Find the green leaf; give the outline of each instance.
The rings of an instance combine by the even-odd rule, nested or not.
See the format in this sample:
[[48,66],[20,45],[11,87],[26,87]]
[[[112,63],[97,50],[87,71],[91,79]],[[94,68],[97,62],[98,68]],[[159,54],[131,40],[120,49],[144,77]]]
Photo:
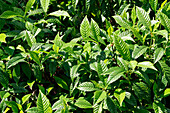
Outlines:
[[148,13],[143,9],[139,7],[137,7],[137,15],[140,22],[145,26],[151,30],[151,21]]
[[48,98],[40,91],[39,92],[38,99],[37,100],[37,104],[38,112],[41,113],[52,113],[52,110],[50,102]]
[[27,63],[22,63],[21,66],[22,70],[26,76],[30,79],[31,79],[31,69]]
[[25,62],[24,57],[20,56],[15,56],[17,57],[12,57],[7,63],[7,68],[9,68],[16,65],[17,64],[21,62]]
[[58,11],[53,12],[48,15],[59,17],[62,16],[66,17],[70,17],[70,16],[67,11],[62,11],[58,10]]
[[136,98],[129,92],[126,92],[125,97],[125,101],[133,106],[136,106],[137,104]]
[[21,16],[21,15],[15,12],[11,11],[7,11],[3,12],[0,16],[0,18],[5,18],[6,19],[13,18],[17,16]]
[[114,37],[114,41],[117,51],[122,55],[125,60],[130,60],[131,59],[130,56],[130,52],[128,47],[126,43],[119,37],[115,35]]
[[[126,71],[122,68],[118,67],[112,67],[114,68],[110,68],[108,71],[112,71],[112,72],[109,76],[107,82],[108,85],[114,82],[120,78],[120,77],[124,75],[123,73]],[[107,72],[107,71],[105,72],[106,74]]]
[[107,95],[106,103],[108,110],[112,113],[117,113],[117,109],[115,104],[114,103],[113,99],[108,96]]
[[170,31],[170,23],[169,25],[170,21],[170,18],[169,20],[168,16],[163,13],[160,13],[160,17],[161,23],[169,33]]
[[97,41],[98,41],[98,37],[100,36],[100,29],[97,23],[92,19],[91,20],[91,37]]
[[29,12],[27,16],[28,17],[33,15],[40,14],[44,12],[43,9],[36,9],[34,10]]
[[21,100],[22,100],[22,105],[27,101],[28,101],[31,95],[32,94],[28,94],[24,96],[23,96]]
[[32,6],[35,2],[35,0],[29,0],[26,5],[25,14],[30,10]]
[[134,49],[132,53],[132,58],[136,59],[140,57],[141,55],[145,53],[148,48],[149,47],[143,46],[141,46],[135,45]]
[[98,89],[94,87],[93,83],[89,82],[84,82],[82,83],[78,86],[79,91],[80,90],[85,91],[90,92],[88,91],[93,91],[98,90]]
[[131,12],[132,12],[131,17],[132,20],[134,25],[135,25],[136,19],[137,18],[136,13],[135,6],[134,6]]
[[166,97],[170,95],[170,88],[166,88],[164,92],[164,97]]
[[100,91],[102,90],[98,91],[95,91],[94,94],[94,100],[95,104],[93,106],[97,105],[97,104],[106,98],[107,94],[105,91]]
[[80,32],[82,36],[83,39],[85,39],[89,37],[90,35],[90,27],[89,22],[87,18],[87,15],[83,20],[80,26]]
[[41,5],[45,13],[46,13],[49,6],[50,0],[40,0]]
[[122,105],[122,103],[125,98],[125,94],[126,92],[119,88],[115,90],[114,95],[115,97],[118,101],[120,105],[121,107]]
[[80,97],[80,98],[76,100],[75,105],[80,108],[92,108],[92,106],[88,101],[83,98],[85,97]]
[[3,87],[7,88],[9,83],[8,77],[7,76],[1,69],[0,67],[0,83],[1,83]]
[[157,71],[157,70],[151,62],[147,61],[142,61],[144,62],[139,62],[137,66],[145,68],[148,68],[153,69]]
[[7,101],[5,102],[7,106],[12,108],[12,110],[14,113],[18,113],[18,110],[17,103],[13,101]]
[[6,43],[6,39],[5,41],[6,38],[6,35],[3,33],[1,33],[0,36],[0,42],[2,42]]
[[41,65],[40,60],[38,55],[39,54],[33,51],[29,51],[29,53],[31,57],[37,64]]
[[151,8],[154,10],[155,14],[157,10],[158,0],[149,0],[149,2],[151,6]]
[[72,80],[78,76],[80,74],[77,73],[80,66],[80,63],[79,65],[75,65],[71,67],[70,74],[70,76]]
[[157,102],[153,102],[153,108],[155,112],[156,113],[164,113],[164,107],[162,103]]
[[170,68],[165,62],[161,61],[159,61],[160,66],[161,64],[162,71],[165,75],[167,80],[168,80],[169,84],[170,82],[170,70],[169,72]]
[[141,100],[145,99],[146,100],[149,102],[152,100],[150,100],[151,96],[151,92],[149,88],[149,86],[148,88],[146,84],[142,82],[138,82],[138,83],[133,84],[132,88],[134,91],[136,96]]
[[28,109],[27,112],[28,113],[38,113],[38,108],[36,107],[32,107]]
[[60,108],[64,105],[62,100],[59,100],[55,102],[52,107],[52,110],[56,110]]
[[164,54],[164,52],[163,48],[157,48],[154,53],[154,64],[160,60]]
[[58,77],[54,76],[55,80],[60,87],[64,89],[68,90],[68,86],[66,82],[62,79]]

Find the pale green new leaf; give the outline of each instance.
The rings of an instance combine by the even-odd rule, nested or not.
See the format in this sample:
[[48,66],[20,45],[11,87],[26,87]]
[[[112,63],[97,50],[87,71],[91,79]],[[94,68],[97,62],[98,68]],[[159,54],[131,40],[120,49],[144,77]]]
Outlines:
[[66,82],[62,79],[58,77],[54,76],[55,80],[60,87],[64,89],[68,90],[68,86]]
[[3,33],[1,33],[0,36],[0,42],[2,42],[6,43],[6,39],[5,41],[6,38],[6,35]]
[[164,54],[164,52],[163,48],[157,48],[154,53],[154,64],[161,59]]
[[13,113],[18,113],[18,109],[17,105],[15,101],[5,101],[5,102],[7,106],[12,108]]
[[89,37],[90,35],[90,27],[89,22],[87,18],[87,15],[83,20],[80,26],[80,32],[82,36],[83,39],[85,39]]
[[141,55],[145,53],[148,48],[149,47],[143,46],[141,46],[135,45],[134,49],[132,53],[132,58],[136,59],[140,57]]
[[150,29],[151,29],[151,21],[148,13],[143,9],[139,7],[137,7],[137,15],[140,22],[145,26]]
[[126,43],[119,37],[115,35],[114,37],[114,41],[117,51],[122,55],[125,60],[130,60],[131,59],[130,56],[130,52],[128,47]]
[[41,65],[40,60],[38,55],[39,54],[33,51],[29,51],[31,57],[37,64]]
[[95,88],[93,83],[89,82],[84,82],[82,83],[78,86],[79,91],[80,90],[85,91],[89,92],[90,91],[94,91],[99,89],[97,88]]
[[167,15],[163,14],[165,13],[160,13],[160,17],[161,23],[165,28],[169,33],[170,31],[170,20]]
[[36,107],[32,107],[28,109],[27,112],[28,113],[38,113],[38,108]]
[[128,29],[131,29],[131,26],[129,22],[121,17],[122,16],[117,15],[112,17],[116,20],[116,24],[117,23],[121,26]]
[[29,101],[29,99],[31,95],[32,94],[28,94],[24,96],[23,96],[21,100],[22,100],[22,106],[28,99]]
[[67,13],[69,12],[63,11],[59,11],[61,10],[57,11],[56,11],[49,14],[49,15],[58,17],[61,16],[69,17],[71,16]]
[[35,2],[35,0],[29,0],[26,5],[25,14],[30,10],[32,6]]
[[125,93],[127,93],[123,90],[119,88],[115,90],[114,95],[115,97],[118,101],[120,105],[121,107],[122,105],[122,103],[125,98]]
[[145,68],[149,68],[157,71],[157,70],[151,62],[147,61],[142,61],[144,62],[139,62],[137,66]]
[[48,98],[40,91],[39,90],[38,100],[37,98],[37,103],[38,113],[52,113],[52,110],[50,102]]
[[49,6],[50,0],[40,0],[41,5],[45,13],[46,13]]
[[170,88],[166,88],[164,92],[164,97],[166,97],[170,95]]
[[92,106],[88,101],[83,98],[85,97],[80,97],[80,98],[76,100],[75,105],[80,108],[92,108]]

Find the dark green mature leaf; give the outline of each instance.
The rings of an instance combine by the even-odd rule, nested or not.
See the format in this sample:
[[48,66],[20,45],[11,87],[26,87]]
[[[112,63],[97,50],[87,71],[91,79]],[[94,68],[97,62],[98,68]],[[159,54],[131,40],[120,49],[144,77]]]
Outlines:
[[149,47],[143,46],[141,46],[135,45],[134,49],[132,53],[132,58],[136,59],[140,57],[141,55],[145,53],[148,48]]
[[126,43],[119,37],[115,35],[114,37],[114,41],[117,51],[122,55],[125,60],[130,60],[131,59],[130,54],[129,48],[128,47]]
[[8,77],[7,76],[1,69],[0,67],[0,83],[1,83],[3,87],[7,88],[9,83]]
[[94,94],[94,102],[95,102],[93,106],[97,105],[98,103],[102,101],[107,97],[107,93],[104,91],[100,91],[102,90],[98,91],[95,91]]
[[156,113],[164,113],[165,108],[164,107],[162,103],[157,102],[153,102],[153,108],[155,112]]
[[41,6],[43,9],[45,13],[46,13],[49,6],[50,0],[40,0]]
[[139,82],[134,84],[133,84],[132,88],[134,91],[136,96],[141,100],[146,99],[144,100],[150,101],[151,94],[150,90],[145,83],[141,82]]
[[170,68],[165,62],[161,61],[159,61],[159,63],[161,66],[162,70],[164,73],[169,83],[170,83]]
[[78,99],[77,100],[75,104],[77,107],[82,108],[92,108],[92,106],[88,101],[83,98],[85,97],[81,97]]
[[41,65],[40,60],[38,55],[39,54],[33,51],[29,51],[30,55],[32,59],[33,60],[39,65]]
[[78,86],[79,91],[80,90],[85,91],[89,92],[90,91],[94,91],[99,89],[97,88],[95,88],[93,83],[89,82],[84,82],[82,83]]
[[4,18],[7,19],[17,17],[17,16],[21,16],[21,15],[15,12],[11,11],[7,11],[3,12],[0,16],[0,18]]
[[163,48],[157,48],[154,53],[154,64],[160,60],[164,54],[164,52]]
[[168,16],[163,13],[160,13],[160,17],[161,23],[169,33],[170,31],[170,23],[169,25],[170,21],[170,18],[169,20]]
[[68,90],[68,86],[66,82],[62,79],[58,77],[54,76],[55,80],[60,87],[64,89]]
[[12,108],[12,110],[14,113],[18,113],[18,109],[17,104],[15,101],[7,101],[5,102],[7,106]]
[[135,7],[137,8],[136,12],[137,10],[137,15],[140,22],[145,26],[150,29],[151,29],[151,21],[148,13],[143,9],[139,7]]
[[154,11],[155,12],[156,12],[158,3],[158,0],[149,0],[149,2],[151,6],[151,7]]
[[37,104],[38,112],[41,113],[52,113],[52,110],[50,102],[48,98],[40,91],[39,92],[38,99],[37,100]]
[[112,113],[117,113],[117,109],[115,103],[114,105],[113,99],[108,96],[107,95],[106,103],[108,110]]
[[90,27],[89,22],[87,18],[87,15],[83,20],[80,26],[80,32],[82,36],[83,39],[85,39],[89,37],[90,35]]
[[16,65],[17,64],[21,62],[25,62],[24,57],[20,56],[15,56],[17,57],[13,57],[8,61],[7,66],[7,68],[9,68]]
[[[120,78],[120,77],[124,75],[123,73],[126,71],[122,68],[118,67],[114,67],[108,70],[108,71],[112,71],[112,72],[109,76],[107,82],[108,85],[114,82]],[[105,72],[106,74],[107,72],[107,71]]]
[[129,92],[126,92],[125,95],[125,101],[133,106],[136,106],[137,104],[136,98]]

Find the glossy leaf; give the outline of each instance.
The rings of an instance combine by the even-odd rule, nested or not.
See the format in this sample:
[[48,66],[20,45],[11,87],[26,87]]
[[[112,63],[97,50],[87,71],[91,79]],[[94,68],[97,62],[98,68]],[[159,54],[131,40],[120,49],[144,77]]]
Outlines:
[[35,2],[35,0],[29,0],[26,5],[25,14],[30,10],[32,6]]
[[140,57],[141,55],[145,53],[148,48],[149,47],[143,46],[138,46],[136,44],[132,53],[132,58],[136,59]]
[[41,6],[43,9],[45,13],[46,13],[49,6],[50,0],[40,0]]
[[98,89],[94,87],[93,83],[89,82],[84,82],[82,83],[78,86],[79,91],[80,90],[85,91],[90,92],[88,91],[93,91],[98,90]]
[[78,98],[75,104],[77,107],[82,108],[92,108],[92,105],[86,100],[82,97],[81,97],[79,98]]
[[157,48],[154,53],[154,64],[160,60],[164,54],[164,52],[163,48]]
[[120,105],[121,107],[122,105],[122,103],[125,98],[125,94],[126,92],[119,88],[115,90],[114,93],[115,98],[117,99]]
[[0,42],[2,42],[6,43],[6,39],[5,41],[6,38],[6,35],[3,33],[1,33],[0,36]]
[[157,70],[151,62],[147,61],[142,61],[144,62],[139,62],[137,66],[145,68],[149,68],[157,71]]
[[56,11],[49,14],[49,15],[59,17],[60,16],[69,17],[71,16],[67,13],[69,12],[63,11],[59,11],[61,10],[57,11]]
[[80,26],[80,32],[82,36],[83,39],[85,39],[89,37],[90,35],[90,27],[89,22],[87,18],[87,15],[83,20]]

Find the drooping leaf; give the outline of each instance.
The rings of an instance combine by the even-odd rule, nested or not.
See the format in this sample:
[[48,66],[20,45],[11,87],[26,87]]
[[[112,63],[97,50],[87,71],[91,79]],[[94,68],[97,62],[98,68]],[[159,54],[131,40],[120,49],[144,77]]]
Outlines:
[[97,88],[95,88],[93,83],[89,82],[84,82],[82,83],[78,86],[79,91],[80,90],[85,91],[89,92],[90,91],[94,91],[99,89]]
[[52,113],[52,110],[50,102],[48,98],[40,91],[39,92],[38,99],[37,100],[37,104],[38,112],[41,113]]
[[157,48],[154,53],[154,64],[161,59],[164,54],[164,52],[163,48]]
[[85,97],[80,97],[80,99],[79,97],[75,103],[76,106],[80,108],[92,108],[92,105],[85,99],[83,98]]
[[40,0],[41,5],[45,13],[46,13],[49,6],[50,0]]

